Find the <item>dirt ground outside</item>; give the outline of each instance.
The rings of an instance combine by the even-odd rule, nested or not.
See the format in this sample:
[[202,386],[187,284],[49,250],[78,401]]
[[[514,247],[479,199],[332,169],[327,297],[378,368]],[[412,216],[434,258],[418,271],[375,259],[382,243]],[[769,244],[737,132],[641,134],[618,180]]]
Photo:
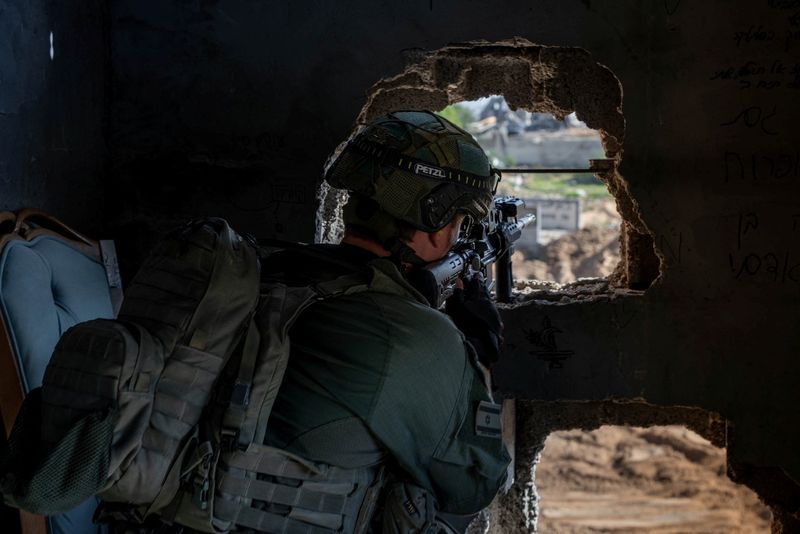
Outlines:
[[[536,469],[535,483],[540,497],[538,531],[542,534],[651,533],[668,534],[754,534],[770,532],[771,514],[752,490],[734,483],[727,477],[725,452],[683,426],[649,428],[605,427],[589,432],[579,430],[556,432],[548,437],[541,460]],[[605,277],[613,271],[619,260],[620,219],[610,198],[584,201],[581,216],[582,228],[572,233],[542,232],[540,246],[521,248],[514,253],[513,266],[515,278],[554,281],[562,285],[584,277]]]
[[594,277],[604,277],[610,275],[619,261],[620,217],[617,212],[612,197],[601,199],[584,201],[581,213],[581,228],[576,232],[568,233],[552,231],[543,231],[540,237],[541,244],[537,247],[519,247],[513,257],[513,274],[516,279],[529,279],[553,281],[563,284],[575,281],[579,278]]
[[644,428],[606,427],[590,432],[575,430],[552,433],[547,439],[541,461],[536,468],[536,485],[541,499],[538,532],[542,534],[650,533],[667,534],[769,534],[771,514],[754,492],[731,481],[726,474],[725,452],[683,426]]

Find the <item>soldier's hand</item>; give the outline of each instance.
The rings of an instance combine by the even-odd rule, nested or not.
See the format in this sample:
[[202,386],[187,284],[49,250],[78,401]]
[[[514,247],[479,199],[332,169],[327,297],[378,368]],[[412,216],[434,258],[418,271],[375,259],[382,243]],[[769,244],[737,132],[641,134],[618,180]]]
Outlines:
[[486,286],[480,277],[476,276],[465,282],[463,289],[457,286],[452,296],[448,298],[445,304],[445,311],[451,318],[475,349],[482,364],[488,368],[498,360],[503,340],[503,324],[499,314]]

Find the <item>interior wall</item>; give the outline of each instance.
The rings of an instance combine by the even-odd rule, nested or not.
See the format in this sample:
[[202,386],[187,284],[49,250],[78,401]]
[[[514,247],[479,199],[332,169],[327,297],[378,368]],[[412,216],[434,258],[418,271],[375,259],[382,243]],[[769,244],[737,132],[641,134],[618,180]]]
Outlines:
[[[44,209],[86,235],[101,236],[103,231],[104,187],[107,159],[105,140],[107,113],[108,18],[105,2],[98,0],[75,2],[48,2],[44,0],[0,0],[0,211],[14,211],[27,207]],[[0,504],[0,524],[7,533],[19,530],[19,512]]]
[[97,236],[102,230],[107,153],[105,142],[106,109],[107,99],[108,23],[106,3],[100,0],[76,2],[47,2],[43,0],[0,0],[0,210],[16,210],[26,207],[45,209],[82,232]]
[[[646,293],[616,292],[563,301],[533,297],[506,313],[508,350],[496,376],[502,390],[517,397],[546,400],[600,400],[612,397],[639,398],[656,405],[697,406],[728,419],[729,451],[734,474],[766,495],[771,487],[783,488],[770,501],[797,515],[796,481],[800,480],[798,389],[800,335],[795,327],[800,286],[800,208],[795,100],[800,82],[800,5],[792,0],[686,2],[678,0],[604,2],[596,0],[509,0],[493,2],[451,0],[314,2],[112,0],[111,5],[113,84],[111,141],[110,225],[130,243],[144,249],[151,233],[189,215],[211,213],[226,216],[240,229],[262,236],[307,240],[313,239],[317,187],[325,158],[349,133],[372,84],[399,73],[423,51],[478,39],[497,41],[519,36],[537,44],[584,48],[621,81],[626,128],[620,172],[662,259],[661,277]],[[560,368],[551,365],[537,336],[546,328],[557,328],[558,351],[568,354]]]

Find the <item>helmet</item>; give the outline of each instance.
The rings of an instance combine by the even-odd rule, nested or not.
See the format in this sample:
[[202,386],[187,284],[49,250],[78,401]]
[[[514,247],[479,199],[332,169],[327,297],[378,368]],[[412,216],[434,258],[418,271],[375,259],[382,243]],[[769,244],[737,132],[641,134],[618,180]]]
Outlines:
[[[371,205],[382,213],[426,232],[434,232],[448,224],[457,213],[466,213],[478,222],[487,215],[501,174],[490,165],[488,158],[475,139],[468,133],[440,116],[428,111],[398,111],[379,118],[368,125],[349,142],[335,161],[328,168],[324,178],[331,186],[349,190],[363,214],[365,204]],[[392,236],[384,235],[380,239],[385,240]]]

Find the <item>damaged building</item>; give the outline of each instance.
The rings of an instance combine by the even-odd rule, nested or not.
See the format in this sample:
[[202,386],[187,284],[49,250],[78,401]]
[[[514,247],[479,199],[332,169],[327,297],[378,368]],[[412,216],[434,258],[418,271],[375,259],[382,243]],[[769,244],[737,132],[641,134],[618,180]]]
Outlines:
[[[619,263],[609,276],[560,285],[517,279],[512,302],[500,306],[506,334],[502,358],[492,371],[497,395],[504,399],[506,424],[514,428],[515,484],[492,504],[483,529],[490,532],[535,532],[542,509],[533,475],[547,436],[556,431],[618,425],[641,427],[681,424],[727,452],[725,471],[732,481],[747,487],[770,509],[772,533],[800,532],[800,332],[800,157],[796,133],[800,87],[800,1],[768,0],[754,2],[658,0],[615,2],[588,0],[352,2],[225,0],[181,1],[88,0],[78,3],[0,0],[0,206],[3,235],[14,229],[15,215],[25,207],[44,211],[89,237],[115,241],[123,290],[160,234],[190,218],[213,215],[258,238],[333,244],[341,238],[344,195],[321,180],[327,162],[361,126],[390,111],[416,109],[440,110],[457,103],[501,94],[512,110],[551,114],[559,120],[573,113],[601,136],[604,158],[594,175],[606,185],[620,216]],[[15,368],[4,366],[3,394],[9,396]],[[7,508],[3,520],[18,529],[18,512]]]

